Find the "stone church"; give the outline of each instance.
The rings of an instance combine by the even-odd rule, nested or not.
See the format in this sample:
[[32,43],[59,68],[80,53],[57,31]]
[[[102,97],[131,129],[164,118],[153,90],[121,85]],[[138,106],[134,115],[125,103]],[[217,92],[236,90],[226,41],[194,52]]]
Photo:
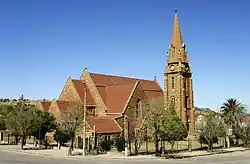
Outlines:
[[177,14],[175,14],[172,40],[169,49],[164,77],[164,92],[161,88],[156,79],[148,80],[95,73],[89,72],[87,68],[84,69],[80,78],[76,79],[68,78],[62,90],[58,99],[51,102],[40,102],[38,105],[40,109],[47,111],[53,114],[56,118],[60,118],[60,111],[66,110],[70,105],[72,101],[78,101],[83,102],[85,97],[85,92],[86,90],[87,108],[87,121],[88,131],[106,135],[119,134],[123,132],[124,126],[124,119],[125,115],[130,126],[130,130],[140,129],[143,120],[142,113],[141,102],[146,100],[147,101],[164,96],[167,107],[171,102],[175,106],[177,114],[182,118],[182,120],[186,127],[190,132],[194,132],[195,121],[194,114],[194,108],[192,84],[192,75],[184,42],[183,43]]

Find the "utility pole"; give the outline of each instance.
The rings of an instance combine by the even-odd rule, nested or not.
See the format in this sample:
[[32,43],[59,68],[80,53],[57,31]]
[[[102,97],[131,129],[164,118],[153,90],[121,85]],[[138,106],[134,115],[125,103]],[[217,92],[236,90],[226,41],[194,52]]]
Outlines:
[[124,131],[125,145],[125,149],[124,154],[125,156],[129,156],[128,145],[129,140],[128,139],[128,132],[129,134],[128,130],[128,126],[127,115],[124,115]]
[[96,132],[95,128],[96,129],[94,124],[93,128],[93,132],[94,130],[93,135],[93,149],[97,148],[96,147]]
[[86,97],[87,99],[86,93],[86,89],[85,87],[84,100],[84,113],[83,128],[83,156],[85,156],[85,148],[86,142],[85,144],[86,140],[85,137],[86,139]]

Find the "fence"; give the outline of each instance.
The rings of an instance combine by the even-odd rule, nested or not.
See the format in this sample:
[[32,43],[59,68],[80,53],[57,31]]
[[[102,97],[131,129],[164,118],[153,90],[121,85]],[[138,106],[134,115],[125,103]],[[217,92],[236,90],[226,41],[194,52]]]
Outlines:
[[[192,140],[176,141],[173,148],[173,151],[184,151],[191,150],[189,151],[205,149],[209,146],[206,144],[200,144],[198,139],[194,139]],[[155,151],[155,146],[154,142],[150,141],[148,142],[142,142],[139,148],[138,153],[154,153]],[[172,146],[171,145],[170,143],[165,141],[166,142],[159,142],[159,148],[162,147],[164,147],[165,151],[170,151]],[[223,147],[225,143],[223,138],[219,138],[218,142],[213,144],[213,148],[219,148]],[[132,153],[134,152],[135,148],[134,144],[132,142],[131,146],[131,149]]]

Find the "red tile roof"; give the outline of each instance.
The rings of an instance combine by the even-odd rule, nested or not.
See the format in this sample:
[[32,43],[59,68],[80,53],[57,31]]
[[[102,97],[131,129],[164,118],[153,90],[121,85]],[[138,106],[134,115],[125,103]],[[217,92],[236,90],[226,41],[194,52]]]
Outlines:
[[106,96],[107,98],[106,93],[106,86],[100,85],[96,85],[97,89],[99,93],[102,98],[102,99],[106,105]]
[[41,102],[41,104],[43,109],[41,110],[48,112],[49,108],[50,108],[51,102]]
[[116,76],[108,75],[93,73],[89,73],[99,92],[102,98],[108,109],[109,114],[110,113],[121,113],[127,102],[131,93],[136,82],[139,82],[148,100],[161,96],[163,96],[163,91],[155,80],[148,80],[133,78]]
[[106,88],[106,97],[107,95],[106,101],[106,105],[108,109],[108,113],[122,113],[125,106],[128,101],[131,94],[132,94],[133,90],[135,87],[137,83],[133,82],[135,83],[126,84],[122,85],[118,85],[108,86]]
[[139,79],[135,78],[124,77],[118,76],[108,75],[93,73],[89,73],[93,81],[96,85],[104,85],[108,86],[113,85],[121,85],[125,84],[134,83],[138,81],[140,81],[141,87],[142,85],[143,90],[159,91],[163,91],[162,90],[159,85],[158,85],[156,81],[152,80]]
[[[85,90],[86,86],[84,82],[85,81],[72,79],[74,85],[82,101],[84,101],[85,95]],[[87,87],[86,94],[87,105],[95,105],[95,103],[88,88]]]
[[95,132],[98,133],[120,133],[121,131],[121,129],[114,119],[110,117],[102,116],[104,117],[98,116],[88,116],[87,119],[88,123],[91,127],[92,130],[94,130],[94,125],[95,127]]

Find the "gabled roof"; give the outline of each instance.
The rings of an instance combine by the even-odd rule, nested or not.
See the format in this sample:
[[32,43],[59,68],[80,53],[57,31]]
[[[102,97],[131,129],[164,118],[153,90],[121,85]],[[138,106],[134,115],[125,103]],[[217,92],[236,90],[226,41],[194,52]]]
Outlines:
[[83,82],[85,81],[72,79],[72,81],[78,94],[79,95],[82,102],[84,102],[85,96],[85,87],[86,89],[86,95],[87,105],[95,105],[95,103],[89,90],[86,86],[87,85]]
[[102,85],[96,85],[96,87],[99,93],[102,98],[103,101],[106,105],[106,98],[107,100],[106,96],[107,98],[106,93],[106,86]]
[[42,110],[48,112],[51,104],[51,102],[40,102],[42,107]]
[[121,132],[121,128],[120,127],[112,117],[100,116],[88,116],[87,119],[88,123],[93,131],[94,129],[96,133],[119,133]]
[[106,89],[106,97],[107,95],[106,101],[106,105],[108,109],[108,113],[122,113],[125,106],[137,83],[135,82],[133,83],[132,83],[120,85],[107,86]]
[[149,99],[150,100],[159,96],[163,96],[163,92],[156,80],[149,80],[133,78],[108,75],[93,73],[89,73],[90,76],[92,80],[96,86],[104,102],[108,109],[108,113],[122,113],[123,110],[126,104],[129,99],[134,87],[137,82],[139,82],[148,100]]
[[103,85],[105,86],[120,85],[134,83],[138,81],[140,81],[141,87],[142,85],[143,90],[155,91],[159,91],[162,92],[162,90],[155,80],[149,80],[133,78],[128,77],[124,77],[118,76],[108,75],[93,73],[89,73],[93,81],[96,85]]

